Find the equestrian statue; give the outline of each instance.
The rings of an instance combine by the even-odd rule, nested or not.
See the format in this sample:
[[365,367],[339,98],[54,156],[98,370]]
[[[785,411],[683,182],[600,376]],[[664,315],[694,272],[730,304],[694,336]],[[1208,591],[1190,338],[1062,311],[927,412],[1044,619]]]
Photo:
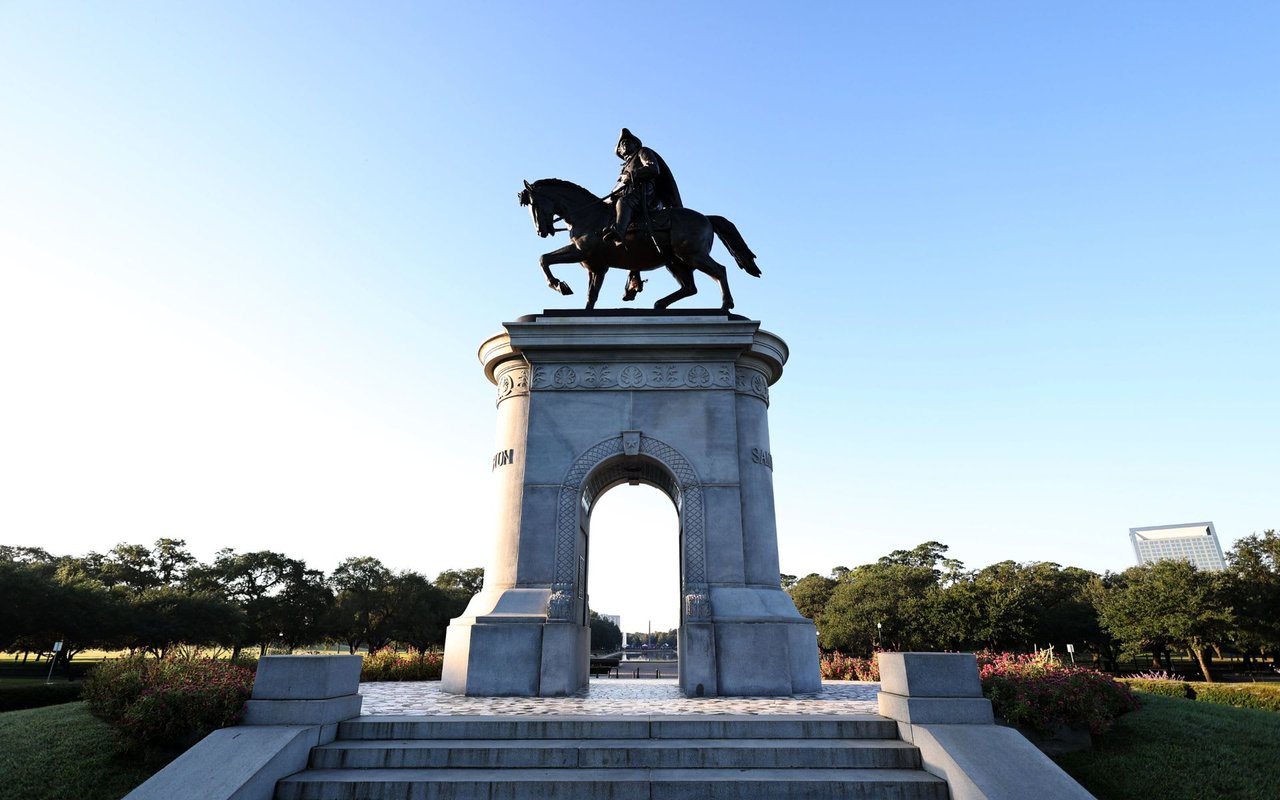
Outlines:
[[[603,198],[576,184],[552,177],[525,184],[519,195],[520,205],[529,207],[537,235],[544,238],[565,230],[572,243],[541,256],[539,262],[550,287],[564,295],[573,294],[570,287],[552,275],[550,265],[578,262],[589,272],[588,309],[594,308],[608,268],[621,268],[630,272],[624,300],[630,301],[644,288],[639,273],[665,266],[679,284],[679,289],[655,302],[656,309],[665,309],[674,302],[697,292],[693,276],[695,269],[712,277],[721,286],[723,310],[734,308],[725,267],[710,257],[713,237],[717,235],[740,267],[755,278],[761,275],[754,256],[735,226],[723,216],[705,215],[683,206],[674,179],[662,158],[624,127],[615,151],[624,162],[615,189]],[[563,220],[565,228],[555,228],[555,222]]]

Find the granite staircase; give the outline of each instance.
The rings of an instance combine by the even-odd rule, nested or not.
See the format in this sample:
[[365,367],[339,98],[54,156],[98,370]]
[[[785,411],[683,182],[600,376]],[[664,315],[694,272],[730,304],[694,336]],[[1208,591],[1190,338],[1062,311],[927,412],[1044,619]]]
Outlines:
[[275,797],[280,800],[514,800],[524,798],[686,800],[777,798],[893,798],[897,800],[947,800],[947,783],[921,769],[918,749],[898,739],[895,722],[875,715],[838,715],[523,716],[365,716],[341,723],[336,741],[312,749],[309,768],[278,781]]

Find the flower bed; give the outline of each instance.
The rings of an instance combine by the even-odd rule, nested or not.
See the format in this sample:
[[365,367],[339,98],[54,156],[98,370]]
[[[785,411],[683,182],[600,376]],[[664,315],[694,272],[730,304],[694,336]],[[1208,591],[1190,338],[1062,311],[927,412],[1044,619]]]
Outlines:
[[870,658],[862,658],[843,655],[839,650],[831,653],[821,654],[820,659],[820,667],[821,677],[826,680],[850,680],[878,682],[880,678],[878,662],[875,654]]
[[1064,665],[1047,653],[1028,655],[983,652],[977,655],[984,695],[991,699],[994,712],[1012,725],[1025,727],[1043,734],[1052,733],[1064,727],[1088,730],[1096,734],[1107,730],[1118,715],[1138,709],[1138,701],[1127,686],[1093,669]]
[[215,729],[236,724],[252,689],[254,675],[249,669],[223,661],[203,658],[158,660],[135,657],[102,664],[89,677],[84,686],[84,697],[91,712],[110,723],[116,729],[121,750],[182,747],[190,744]]
[[432,652],[421,653],[415,650],[404,653],[395,653],[389,647],[364,656],[360,680],[365,682],[376,681],[415,681],[438,680],[442,677],[443,654]]

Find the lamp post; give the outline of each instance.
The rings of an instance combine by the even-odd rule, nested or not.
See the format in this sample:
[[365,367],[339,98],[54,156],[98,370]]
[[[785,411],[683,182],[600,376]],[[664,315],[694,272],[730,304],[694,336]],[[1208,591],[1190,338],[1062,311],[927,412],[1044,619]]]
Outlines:
[[881,622],[877,621],[876,624],[877,631],[876,642],[876,649],[879,650],[881,646],[881,630],[882,626]]

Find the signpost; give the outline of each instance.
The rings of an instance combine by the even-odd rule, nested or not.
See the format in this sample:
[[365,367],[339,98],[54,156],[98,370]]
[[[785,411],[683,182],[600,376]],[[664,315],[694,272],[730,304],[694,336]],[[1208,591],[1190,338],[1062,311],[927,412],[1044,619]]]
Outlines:
[[1074,656],[1074,644],[1067,644],[1066,648],[1070,656],[1071,661],[1073,666],[1075,665]]
[[53,655],[51,656],[49,673],[47,677],[46,683],[50,683],[52,678],[52,673],[58,657],[58,655],[62,649],[63,645],[63,641],[56,641],[53,646]]

